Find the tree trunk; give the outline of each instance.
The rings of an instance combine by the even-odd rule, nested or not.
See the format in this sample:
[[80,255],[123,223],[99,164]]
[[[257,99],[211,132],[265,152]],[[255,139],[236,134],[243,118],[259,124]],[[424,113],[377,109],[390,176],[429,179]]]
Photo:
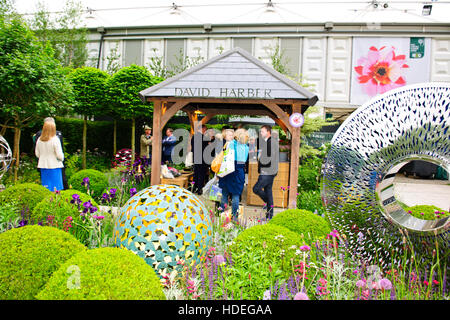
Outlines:
[[134,163],[135,159],[135,118],[132,118],[132,126],[131,141],[132,159],[132,163]]
[[20,145],[21,129],[17,127],[14,130],[14,148],[13,155],[15,158],[14,177],[14,182],[17,182],[18,178],[18,173],[20,161]]
[[113,155],[115,156],[117,152],[117,121],[118,120],[114,119],[113,137]]
[[83,143],[82,150],[82,169],[86,169],[86,157],[87,139],[87,117],[85,114],[84,118],[83,129],[82,145]]

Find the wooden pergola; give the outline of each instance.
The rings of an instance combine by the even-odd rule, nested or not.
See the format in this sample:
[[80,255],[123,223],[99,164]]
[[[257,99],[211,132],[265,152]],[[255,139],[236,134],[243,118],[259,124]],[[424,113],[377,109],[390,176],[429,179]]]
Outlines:
[[151,181],[152,185],[160,183],[162,142],[162,130],[171,118],[180,110],[187,113],[191,126],[191,135],[194,131],[194,125],[198,119],[197,115],[198,111],[205,115],[201,120],[201,124],[205,124],[218,114],[227,115],[269,116],[286,132],[291,133],[291,153],[289,185],[294,187],[289,189],[288,202],[289,208],[296,208],[296,195],[298,175],[300,138],[300,128],[292,126],[289,121],[290,115],[294,113],[304,113],[308,107],[315,104],[318,100],[317,96],[266,65],[241,48],[235,48],[166,80],[139,93],[141,100],[145,102],[153,102],[154,106],[153,117],[153,136]]

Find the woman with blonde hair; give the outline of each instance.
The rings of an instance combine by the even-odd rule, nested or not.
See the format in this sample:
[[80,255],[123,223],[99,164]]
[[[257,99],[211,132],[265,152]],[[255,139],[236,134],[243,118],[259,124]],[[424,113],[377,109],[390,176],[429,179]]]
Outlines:
[[63,185],[62,172],[64,156],[60,140],[56,135],[56,127],[55,122],[48,121],[43,124],[42,132],[36,143],[35,154],[39,159],[38,162],[38,167],[41,172],[41,184],[51,191],[59,191],[63,189]]
[[[221,210],[225,209],[225,204],[228,203],[228,196],[231,195],[232,201],[232,216],[234,221],[237,221],[238,217],[239,201],[240,196],[242,193],[245,181],[245,166],[248,156],[249,149],[247,144],[249,137],[247,130],[242,128],[235,131],[233,140],[227,141],[228,147],[234,149],[235,159],[235,171],[219,179],[219,186],[222,190],[222,197],[220,206]],[[227,138],[229,132],[228,131],[224,134]]]

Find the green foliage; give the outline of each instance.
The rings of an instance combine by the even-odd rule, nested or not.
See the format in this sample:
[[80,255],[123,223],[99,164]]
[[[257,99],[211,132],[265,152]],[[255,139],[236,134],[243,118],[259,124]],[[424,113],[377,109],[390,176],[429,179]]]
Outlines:
[[[112,248],[102,248],[89,250],[76,255],[65,263],[56,271],[42,290],[37,296],[37,299],[44,300],[165,300],[165,296],[162,290],[159,279],[153,269],[142,259],[126,249]],[[72,272],[67,272],[71,266],[77,266],[77,269],[72,269]],[[77,274],[80,281],[77,283]]]
[[[150,58],[150,62],[146,66],[155,77],[159,77],[165,79],[172,77],[205,61],[202,56],[193,57],[185,56],[183,51],[181,48],[177,55],[174,55],[175,59],[175,63],[170,63],[167,67],[164,63],[164,57],[155,55]],[[155,54],[157,49],[154,49]]]
[[405,208],[405,211],[417,218],[425,220],[433,220],[437,219],[437,217],[443,218],[449,216],[450,214],[449,212],[437,207],[433,205],[417,205]]
[[100,115],[104,113],[106,106],[105,91],[106,83],[109,77],[108,73],[92,67],[82,67],[72,71],[69,76],[69,78],[72,84],[75,95],[76,104],[74,106],[74,112],[87,116]]
[[77,190],[70,189],[61,191],[59,194],[51,194],[47,196],[41,201],[38,203],[32,212],[32,220],[47,223],[49,215],[54,217],[54,226],[62,228],[64,219],[70,216],[76,221],[80,219],[80,211],[78,207],[70,202],[74,194],[79,194],[82,203],[90,201],[95,206],[99,205],[88,195]]
[[[102,172],[92,169],[86,169],[75,173],[71,177],[68,182],[71,187],[76,190],[80,191],[84,193],[88,193],[95,199],[100,199],[103,192],[108,186],[108,181],[106,177]],[[82,185],[83,179],[87,177],[89,180],[89,191],[87,187]]]
[[[281,226],[274,224],[266,224],[264,225],[257,225],[245,230],[236,237],[229,249],[233,258],[238,256],[248,254],[247,247],[262,248],[266,251],[266,257],[270,260],[273,258],[282,259],[286,258],[283,266],[283,270],[288,271],[290,270],[290,258],[294,257],[295,250],[290,249],[293,245],[297,246],[302,244],[303,242],[301,235]],[[282,254],[282,250],[284,250],[284,255]]]
[[50,277],[61,265],[75,254],[85,250],[85,247],[81,244],[71,235],[55,228],[34,225],[9,230],[0,234],[0,281],[0,299],[27,300],[34,299],[36,294],[40,291]]
[[17,227],[18,223],[22,219],[19,213],[20,211],[15,201],[11,201],[13,202],[4,203],[0,205],[0,233],[13,228]]
[[303,209],[308,210],[312,212],[316,212],[320,215],[322,215],[325,211],[322,201],[320,191],[316,190],[311,190],[309,191],[304,191],[300,193],[299,194],[297,198],[297,208],[299,209]]
[[43,46],[23,22],[17,19],[7,22],[0,20],[0,67],[0,81],[2,85],[0,89],[1,113],[12,120],[11,126],[15,128],[22,128],[34,123],[41,117],[63,112],[70,102],[71,94],[71,87],[59,62],[53,56],[53,50],[49,45]]
[[34,14],[30,24],[39,40],[43,42],[49,42],[55,52],[55,57],[60,61],[63,66],[76,68],[81,67],[85,64],[88,55],[87,50],[87,39],[88,31],[83,25],[83,21],[84,9],[81,2],[77,2],[72,0],[67,0],[62,12],[50,15],[48,8],[42,2],[38,2],[36,15]]
[[31,213],[37,205],[45,198],[52,195],[52,192],[47,189],[44,186],[32,183],[23,183],[19,184],[13,185],[7,188],[2,192],[0,192],[0,205],[4,205],[8,203],[15,203],[20,211],[28,209]]
[[129,119],[133,119],[140,115],[147,115],[152,113],[153,109],[151,105],[147,103],[143,103],[138,96],[139,92],[161,81],[162,79],[152,76],[146,68],[142,66],[132,65],[122,68],[107,81],[107,88],[109,96],[109,100],[122,118]]
[[329,145],[321,147],[317,150],[317,154],[311,155],[304,159],[299,167],[298,176],[298,182],[299,186],[298,189],[300,193],[307,191],[319,191],[320,187],[320,183],[322,163],[324,158],[329,150]]
[[270,221],[269,224],[279,225],[304,236],[304,239],[307,239],[308,244],[310,244],[316,240],[324,238],[327,234],[331,232],[330,226],[328,224],[321,216],[317,215],[312,212],[307,210],[297,209],[289,209],[275,215]]

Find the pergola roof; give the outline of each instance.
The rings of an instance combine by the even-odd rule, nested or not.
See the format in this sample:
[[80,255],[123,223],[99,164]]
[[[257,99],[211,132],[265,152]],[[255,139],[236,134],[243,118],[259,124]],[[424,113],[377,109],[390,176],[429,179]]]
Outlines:
[[273,100],[281,103],[285,101],[287,105],[295,101],[299,101],[308,106],[313,105],[319,100],[317,96],[262,62],[241,48],[235,48],[183,72],[156,85],[144,90],[139,93],[141,100],[148,101],[159,97],[194,98],[198,98],[197,102],[201,103],[202,99],[208,99],[209,105],[215,99],[221,99],[220,103],[224,103],[224,99],[230,99],[229,102],[233,104],[238,100],[247,100],[249,104],[253,100],[258,104],[257,100]]

